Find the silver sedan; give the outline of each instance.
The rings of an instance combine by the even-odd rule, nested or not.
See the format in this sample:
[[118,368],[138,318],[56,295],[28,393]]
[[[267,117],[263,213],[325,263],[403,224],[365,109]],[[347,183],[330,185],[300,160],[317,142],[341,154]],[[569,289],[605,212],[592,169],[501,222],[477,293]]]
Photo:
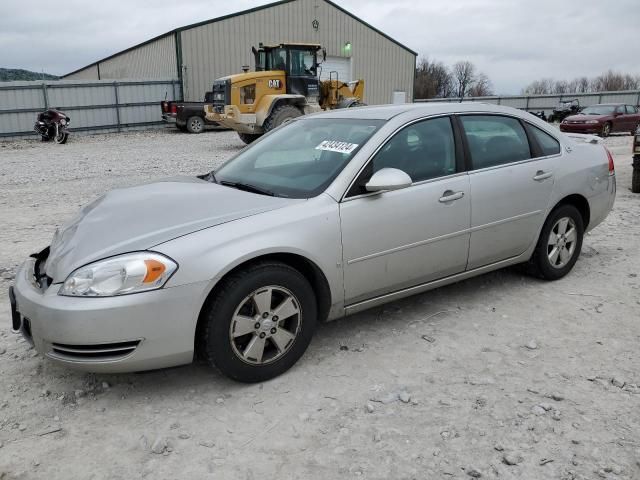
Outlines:
[[110,192],[94,201],[55,234],[50,246],[29,258],[21,267],[10,293],[14,326],[46,357],[73,367],[102,372],[136,371],[186,364],[198,356],[231,378],[247,382],[261,381],[285,372],[305,353],[317,322],[339,318],[371,307],[514,264],[526,264],[533,274],[549,280],[559,279],[571,270],[579,256],[584,233],[604,221],[615,199],[615,175],[612,157],[595,137],[567,137],[530,114],[510,108],[473,103],[402,105],[340,110],[303,117],[269,133],[213,172],[197,178],[175,178]]

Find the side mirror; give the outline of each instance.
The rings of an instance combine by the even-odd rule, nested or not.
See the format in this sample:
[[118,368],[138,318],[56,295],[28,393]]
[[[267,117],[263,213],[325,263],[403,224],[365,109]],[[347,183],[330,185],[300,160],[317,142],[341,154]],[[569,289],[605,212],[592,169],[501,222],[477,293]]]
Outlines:
[[401,170],[393,168],[383,168],[375,173],[370,179],[368,183],[365,185],[365,189],[369,192],[379,192],[387,190],[398,190],[408,187],[412,184],[412,180],[408,174]]

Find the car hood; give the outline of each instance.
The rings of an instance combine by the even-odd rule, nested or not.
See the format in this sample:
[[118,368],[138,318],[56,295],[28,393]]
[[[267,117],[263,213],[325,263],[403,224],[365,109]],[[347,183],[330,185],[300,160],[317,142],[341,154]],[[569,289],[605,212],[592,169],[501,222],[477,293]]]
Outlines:
[[580,114],[576,115],[567,116],[565,120],[570,121],[579,121],[581,122],[589,120],[596,120],[600,121],[605,119],[608,117],[605,115],[587,115]]
[[82,209],[71,221],[56,231],[50,247],[50,253],[45,266],[46,273],[56,283],[64,281],[71,272],[79,267],[103,258],[133,251],[144,250],[178,237],[206,228],[282,207],[302,200],[273,197],[246,192],[212,183],[193,177],[179,177],[133,187],[110,191]]

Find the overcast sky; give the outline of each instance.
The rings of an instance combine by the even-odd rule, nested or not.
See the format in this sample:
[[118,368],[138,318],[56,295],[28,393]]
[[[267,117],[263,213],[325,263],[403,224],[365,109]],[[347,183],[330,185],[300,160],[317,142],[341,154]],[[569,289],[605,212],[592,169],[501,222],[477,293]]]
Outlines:
[[[640,0],[336,0],[340,5],[424,56],[451,64],[459,60],[469,60],[490,77],[497,93],[516,93],[533,80],[543,77],[570,79],[580,75],[594,76],[610,68],[627,73],[640,74]],[[21,68],[61,75],[177,27],[268,3],[260,0],[105,0],[67,0],[57,3],[39,0],[0,0],[0,67]]]

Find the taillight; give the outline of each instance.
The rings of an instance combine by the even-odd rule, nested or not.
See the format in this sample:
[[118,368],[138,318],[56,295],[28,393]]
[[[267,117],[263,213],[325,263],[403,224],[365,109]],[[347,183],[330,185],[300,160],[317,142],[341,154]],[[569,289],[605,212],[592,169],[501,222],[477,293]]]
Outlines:
[[609,175],[611,175],[615,174],[615,169],[613,157],[610,151],[605,147],[603,147],[605,150],[607,154],[608,159],[608,163]]
[[177,112],[177,105],[176,103],[172,103],[170,107],[170,109],[172,114],[176,114]]

